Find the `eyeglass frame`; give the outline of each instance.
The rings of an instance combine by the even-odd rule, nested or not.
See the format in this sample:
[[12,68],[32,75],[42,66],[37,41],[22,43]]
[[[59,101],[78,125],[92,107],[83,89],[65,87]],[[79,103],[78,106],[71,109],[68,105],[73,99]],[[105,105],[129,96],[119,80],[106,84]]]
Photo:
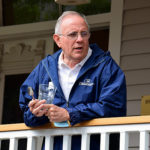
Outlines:
[[[90,32],[89,31],[85,31],[77,32],[73,31],[75,32],[71,32],[67,34],[58,34],[59,36],[63,36],[69,39],[70,40],[76,40],[78,37],[80,33],[80,36],[84,39],[89,39],[90,37]],[[85,33],[86,33],[86,35],[82,34]],[[72,36],[72,37],[71,38],[71,36]],[[73,38],[73,36],[74,36],[74,37]]]

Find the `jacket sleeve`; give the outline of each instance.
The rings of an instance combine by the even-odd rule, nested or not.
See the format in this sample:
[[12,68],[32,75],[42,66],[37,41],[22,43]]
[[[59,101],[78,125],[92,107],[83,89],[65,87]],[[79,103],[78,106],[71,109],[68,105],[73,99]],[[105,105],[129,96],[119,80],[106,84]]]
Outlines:
[[107,64],[102,72],[102,74],[100,77],[100,87],[101,89],[99,93],[95,93],[99,95],[99,96],[97,101],[93,100],[93,102],[81,103],[72,108],[66,108],[68,111],[70,115],[71,124],[73,125],[82,121],[86,120],[90,120],[94,118],[107,117],[114,117],[125,116],[126,114],[126,85],[125,76],[121,69],[112,61],[108,64]]
[[34,92],[34,97],[37,98],[38,96],[38,89],[39,79],[40,71],[39,73],[40,67],[40,65],[38,65],[30,74],[26,80],[25,81],[20,88],[20,92],[19,103],[20,107],[23,112],[24,121],[27,126],[32,126],[30,127],[42,125],[48,122],[48,118],[45,116],[40,117],[36,117],[36,116],[32,114],[28,106],[29,102],[32,98],[28,93],[28,89],[27,91],[28,86],[31,86],[33,88]]

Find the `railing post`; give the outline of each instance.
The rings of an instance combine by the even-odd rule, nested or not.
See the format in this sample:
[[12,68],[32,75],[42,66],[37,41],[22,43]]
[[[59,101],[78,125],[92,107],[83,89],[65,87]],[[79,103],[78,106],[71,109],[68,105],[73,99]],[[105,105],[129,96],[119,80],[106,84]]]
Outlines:
[[53,150],[53,147],[54,137],[50,136],[46,136],[45,139],[45,150]]
[[88,134],[82,134],[81,148],[81,150],[89,150],[90,146],[89,148],[90,144],[90,135]]
[[64,135],[63,138],[63,150],[71,150],[71,136],[69,135]]
[[27,144],[27,150],[36,150],[36,141],[35,137],[28,137]]
[[100,150],[108,150],[109,148],[109,134],[104,132],[105,133],[101,133],[100,144]]
[[121,132],[120,135],[120,150],[128,150],[129,134],[126,132]]
[[146,131],[140,131],[140,150],[148,150],[149,148],[149,133]]
[[18,139],[14,138],[11,138],[10,141],[9,150],[17,150],[18,148]]
[[0,150],[1,148],[1,139],[0,141]]

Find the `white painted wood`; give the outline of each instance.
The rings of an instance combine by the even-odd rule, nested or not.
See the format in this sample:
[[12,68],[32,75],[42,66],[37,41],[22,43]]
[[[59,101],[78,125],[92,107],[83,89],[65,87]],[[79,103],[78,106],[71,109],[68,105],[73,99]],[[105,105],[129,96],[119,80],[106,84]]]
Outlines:
[[27,150],[36,150],[36,141],[35,137],[28,137],[27,140]]
[[149,7],[150,5],[150,1],[148,0],[131,0],[133,1],[129,0],[125,0],[124,8],[125,10],[128,9],[133,9],[142,8]]
[[102,133],[101,134],[100,146],[100,150],[108,150],[109,148],[109,134],[104,132]]
[[9,150],[17,150],[18,148],[18,139],[14,138],[12,138],[10,139]]
[[71,136],[69,135],[64,135],[63,138],[63,150],[71,150]]
[[150,38],[145,38],[136,40],[125,41],[123,42],[121,50],[121,56],[131,55],[135,54],[139,54],[150,53],[150,43],[149,45],[150,41]]
[[140,85],[146,84],[150,84],[150,77],[149,79],[150,75],[150,69],[144,69],[142,70],[138,70],[128,71],[124,71],[125,73],[126,78],[127,82],[127,85],[139,85],[142,84]]
[[[34,38],[38,37],[38,36],[42,38],[44,37],[48,37],[54,33],[54,29],[56,22],[56,20],[51,20],[53,21],[47,21],[35,23],[31,23],[22,25],[17,25],[2,27],[0,27],[0,40],[3,41],[9,40],[22,39],[31,37]],[[89,23],[92,28],[97,27],[101,27],[108,26],[110,21],[110,13],[105,13],[103,14],[99,14],[95,15],[87,16],[87,19]],[[100,19],[97,19],[98,18]]]
[[111,52],[112,57],[113,57],[118,64],[120,64],[120,55],[121,39],[122,27],[122,23],[123,7],[123,0],[112,0],[111,3],[111,18],[110,22],[109,39],[109,49]]
[[140,131],[140,150],[149,150],[149,132],[145,131]]
[[144,38],[150,38],[150,30],[149,26],[150,28],[150,23],[146,23],[142,24],[138,24],[134,25],[124,26],[123,31],[123,41],[128,40],[132,40]]
[[135,9],[126,11],[125,16],[124,14],[124,18],[123,25],[129,25],[142,23],[146,23],[150,22],[150,14],[149,16],[150,12],[150,7],[146,7],[148,8]]
[[[48,145],[48,148],[46,149],[50,150],[52,149],[47,149],[49,148],[54,148],[50,145],[53,143],[53,137],[56,136],[64,135],[65,139],[64,146],[62,146],[68,150],[69,150],[70,147],[68,143],[72,142],[70,136],[77,135],[82,135],[82,141],[83,147],[82,145],[82,150],[88,150],[89,148],[89,143],[90,135],[93,134],[97,134],[101,133],[101,150],[108,150],[109,140],[109,134],[113,133],[117,133],[120,132],[121,134],[120,142],[125,144],[126,143],[127,143],[128,136],[127,133],[133,133],[133,135],[134,136],[130,136],[130,140],[132,140],[134,139],[136,140],[133,142],[137,142],[134,144],[130,143],[130,147],[131,149],[137,147],[137,149],[139,145],[143,145],[143,143],[144,142],[146,148],[147,142],[149,140],[147,137],[150,132],[150,124],[128,124],[124,125],[113,125],[99,126],[79,127],[64,128],[50,129],[45,129],[21,131],[1,132],[0,133],[0,140],[5,139],[17,139],[26,138],[26,136],[28,140],[27,143],[27,150],[37,150],[37,142],[36,138],[39,137],[46,137],[46,148]],[[138,140],[136,139],[135,139],[135,133],[137,133],[136,137],[138,137],[138,136],[140,132],[141,132],[140,139],[142,139],[142,141],[140,141],[137,143]],[[141,129],[145,132],[142,132],[140,130]],[[11,143],[15,143],[14,141]],[[124,140],[125,138],[126,140],[126,141]],[[122,148],[125,149],[125,147]],[[141,143],[142,143],[142,144],[138,144]]]
[[122,57],[121,64],[123,65],[121,65],[123,70],[126,71],[126,70],[145,69],[150,68],[150,53],[147,53],[147,54],[131,55]]
[[81,148],[81,150],[89,150],[90,146],[90,135],[88,134],[82,134]]
[[45,150],[53,150],[53,147],[54,137],[50,136],[46,136],[45,139]]
[[[136,100],[132,101],[128,101],[127,104],[127,109],[128,107],[127,112],[127,116],[136,116],[141,114],[141,100]],[[133,110],[133,108],[134,108],[134,109]]]
[[127,97],[128,101],[132,100],[130,101],[135,100],[139,100],[137,99],[141,100],[141,97],[145,95],[150,95],[150,89],[149,91],[150,87],[150,84],[145,84],[141,85],[135,85],[131,86],[133,85],[127,87]]
[[120,150],[128,150],[129,136],[130,135],[126,132],[121,132],[120,135]]

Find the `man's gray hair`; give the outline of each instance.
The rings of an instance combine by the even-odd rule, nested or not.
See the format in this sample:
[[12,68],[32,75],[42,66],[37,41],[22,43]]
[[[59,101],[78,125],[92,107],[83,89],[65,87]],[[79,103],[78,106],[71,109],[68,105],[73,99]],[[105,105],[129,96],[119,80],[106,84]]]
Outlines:
[[61,34],[61,25],[64,18],[65,17],[69,15],[77,15],[83,18],[86,24],[87,24],[88,30],[90,30],[90,28],[85,16],[85,15],[79,13],[75,11],[66,11],[62,13],[62,14],[58,19],[55,26],[55,34]]

